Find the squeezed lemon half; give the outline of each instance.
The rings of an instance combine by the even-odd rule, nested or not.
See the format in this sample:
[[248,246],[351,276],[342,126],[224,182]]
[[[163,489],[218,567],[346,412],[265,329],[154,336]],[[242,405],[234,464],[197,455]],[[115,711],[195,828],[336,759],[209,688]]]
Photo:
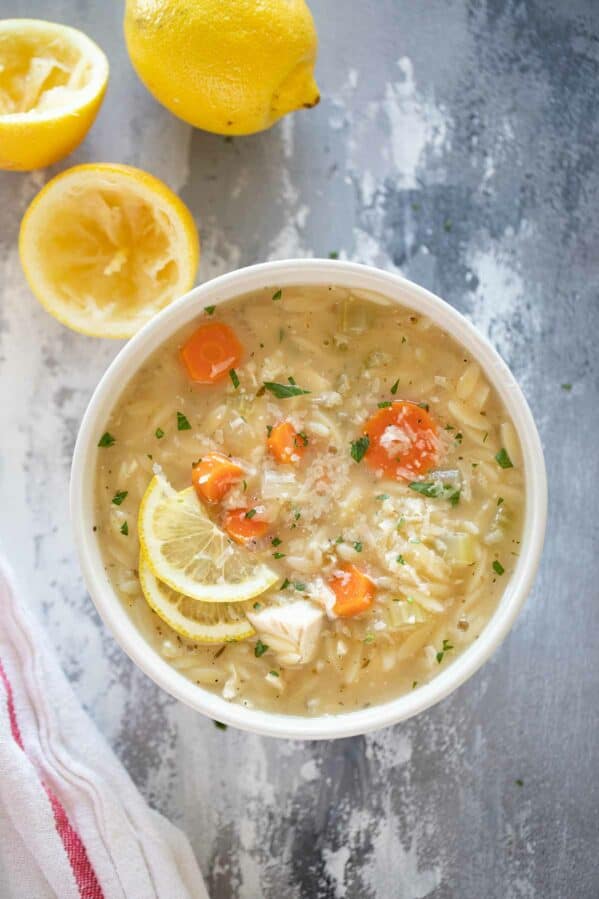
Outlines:
[[139,513],[138,528],[142,555],[153,575],[174,591],[192,599],[210,603],[227,603],[244,602],[264,592],[276,582],[278,576],[266,564],[256,561],[251,552],[233,543],[208,516],[193,487],[178,492],[160,475],[151,480],[142,500]]
[[70,328],[88,335],[117,338],[129,338],[156,313],[193,286],[199,259],[199,238],[191,213],[180,199],[162,182],[138,168],[113,164],[90,164],[73,167],[50,181],[32,201],[21,223],[19,250],[23,269],[34,295],[52,315]]
[[108,62],[102,50],[82,32],[64,25],[31,19],[0,20],[0,169],[26,171],[48,166],[65,157],[81,143],[93,123],[105,93],[109,72]]
[[183,637],[202,643],[219,643],[244,640],[256,632],[245,616],[243,604],[209,603],[192,599],[172,590],[154,576],[142,553],[139,562],[139,573],[140,583],[147,603],[170,627]]

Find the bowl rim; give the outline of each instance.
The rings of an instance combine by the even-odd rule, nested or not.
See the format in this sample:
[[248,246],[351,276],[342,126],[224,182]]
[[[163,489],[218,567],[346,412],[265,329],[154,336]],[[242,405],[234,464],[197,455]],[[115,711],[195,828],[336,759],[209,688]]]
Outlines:
[[[102,376],[91,397],[81,423],[73,455],[70,488],[70,508],[74,537],[83,577],[96,609],[123,650],[151,679],[178,700],[213,719],[256,734],[295,739],[334,739],[362,734],[408,719],[445,698],[476,672],[506,638],[532,587],[542,553],[547,515],[547,481],[542,446],[530,408],[514,376],[488,340],[460,312],[429,291],[397,274],[353,262],[321,259],[289,259],[255,264],[217,277],[193,289],[157,314],[123,347]],[[394,699],[367,708],[335,714],[308,717],[250,709],[228,701],[189,681],[154,650],[136,627],[107,578],[93,526],[94,479],[85,474],[95,470],[98,439],[113,408],[132,376],[155,349],[204,310],[205,305],[216,305],[257,289],[330,284],[381,294],[403,306],[426,315],[464,347],[481,366],[509,412],[520,441],[525,471],[525,508],[520,557],[495,610],[478,639],[428,683]]]

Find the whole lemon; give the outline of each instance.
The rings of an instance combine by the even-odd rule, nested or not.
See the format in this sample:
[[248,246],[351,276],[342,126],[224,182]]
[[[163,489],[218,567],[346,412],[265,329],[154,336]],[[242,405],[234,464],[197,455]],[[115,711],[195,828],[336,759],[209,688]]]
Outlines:
[[313,73],[317,50],[317,35],[310,11],[303,0],[127,0],[124,25],[127,45],[132,63],[140,78],[154,97],[176,115],[194,126],[227,136],[250,134],[269,128],[283,115],[297,109],[316,105],[320,99]]

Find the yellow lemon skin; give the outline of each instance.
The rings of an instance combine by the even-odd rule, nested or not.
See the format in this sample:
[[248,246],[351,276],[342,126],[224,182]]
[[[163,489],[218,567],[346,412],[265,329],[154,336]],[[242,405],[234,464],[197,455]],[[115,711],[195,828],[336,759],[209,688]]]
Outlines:
[[70,168],[50,180],[33,199],[22,220],[19,237],[19,255],[25,276],[34,295],[50,314],[67,327],[89,336],[123,339],[130,337],[154,315],[193,286],[200,256],[199,237],[191,211],[163,182],[146,172],[130,166],[110,163],[93,163]]
[[109,72],[108,60],[98,46],[79,30],[40,20],[14,19],[0,21],[0,170],[28,171],[45,167],[61,160],[80,144],[93,124],[105,94]]
[[127,0],[124,25],[126,41],[131,61],[140,78],[156,99],[183,120],[198,128],[223,135],[247,135],[267,129],[286,113],[316,105],[320,98],[313,72],[317,51],[317,35],[312,16],[304,0],[156,0]]

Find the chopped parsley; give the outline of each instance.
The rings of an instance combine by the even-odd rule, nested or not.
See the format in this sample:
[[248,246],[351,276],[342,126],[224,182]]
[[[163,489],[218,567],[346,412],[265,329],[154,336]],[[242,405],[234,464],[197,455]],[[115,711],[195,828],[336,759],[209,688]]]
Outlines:
[[294,445],[297,447],[303,446],[303,447],[307,446],[309,441],[307,435],[303,431],[297,433],[294,438]]
[[444,229],[447,233],[451,232],[452,228],[452,223],[451,219],[447,218],[446,218],[443,225]]
[[412,689],[416,688],[417,684],[418,686],[418,681],[416,680],[415,679],[412,683]]
[[158,440],[163,438],[165,434],[164,430],[159,427],[160,428],[157,428],[155,432],[155,436]]
[[364,638],[363,642],[369,644],[374,642],[375,640],[375,635],[371,633],[367,633]]
[[270,670],[272,671],[269,671],[269,675],[276,677],[278,677],[280,676],[278,671],[274,670]]
[[523,787],[524,783],[525,782],[521,779],[519,778],[515,780],[515,784],[519,787]]
[[492,564],[492,567],[495,572],[499,575],[503,575],[505,570],[504,568],[498,560],[494,560]]
[[392,406],[392,405],[391,401],[382,401],[384,402],[379,402],[377,405],[379,409],[387,408]]
[[264,387],[272,393],[276,398],[281,399],[289,398],[310,393],[309,391],[302,389],[296,385],[292,378],[289,379],[289,384],[282,384],[274,382],[264,382]]
[[301,582],[294,582],[294,588],[299,592],[305,592],[307,591],[307,587],[305,583]]
[[351,456],[354,460],[357,463],[361,462],[365,454],[369,447],[369,439],[368,435],[364,435],[351,443]]
[[236,389],[239,387],[240,383],[239,378],[235,370],[233,368],[229,370],[229,375],[232,382],[234,388]]
[[441,651],[437,652],[436,656],[436,660],[439,665],[441,663],[446,653],[454,649],[454,647],[449,640],[445,639],[444,638]]
[[123,535],[128,536],[129,532],[127,520],[121,525],[120,532]]
[[244,478],[242,482],[243,491],[246,492],[247,490],[247,482]]
[[220,729],[221,730],[226,731],[228,726],[226,724],[216,720],[213,721],[213,722],[216,728]]
[[460,500],[460,489],[450,484],[444,484],[439,481],[426,482],[418,481],[408,483],[408,487],[418,493],[429,498],[438,498],[447,499],[452,506],[456,506]]
[[128,491],[117,491],[112,499],[112,503],[118,506],[120,506],[126,498],[128,494]]
[[572,386],[574,386],[570,383],[562,383],[561,385],[561,389],[568,392],[572,390]]
[[359,553],[362,552],[363,546],[361,542],[356,540],[353,544],[353,546],[354,550]]
[[282,590],[286,589],[291,585],[291,581],[287,578],[285,578],[280,588]]
[[403,555],[399,554],[396,559],[397,563],[403,565],[407,564],[406,563],[404,558]]
[[254,653],[257,658],[259,658],[266,653],[269,647],[260,640],[262,639],[258,639],[255,646]]
[[422,402],[417,404],[418,406],[419,407],[428,412],[429,410],[429,404],[425,403],[426,402]]
[[260,610],[258,609],[262,608],[262,604],[259,602],[257,601],[253,603],[253,608],[256,610]]
[[329,259],[338,259],[339,257],[339,252],[337,251],[330,251],[328,255]]
[[271,541],[272,546],[276,547],[280,545],[281,545],[282,542],[280,538],[276,537],[273,537]]
[[283,290],[279,289],[272,295],[272,300],[275,301],[279,301],[282,297],[282,291]]
[[252,519],[256,514],[257,510],[254,508],[252,508],[245,513],[244,518],[247,519]]
[[391,394],[395,395],[397,392],[399,385],[400,379],[397,379],[391,387],[390,390]]
[[455,434],[455,438],[454,438],[457,443],[461,444],[463,439],[463,435],[460,431]]
[[275,559],[280,559],[284,558],[286,554],[282,552],[278,551],[277,551],[273,553],[274,560]]
[[502,505],[504,502],[504,498],[502,497],[498,497],[497,501],[497,505],[498,507]]
[[501,468],[506,469],[512,468],[513,464],[505,448],[501,448],[497,454],[495,455],[495,459]]
[[488,438],[488,432],[487,430],[484,434],[483,439],[483,443],[487,443],[486,442]]
[[295,510],[293,516],[295,521],[299,520],[301,516],[301,512],[300,514],[299,510]]
[[216,306],[214,305],[210,305],[205,307],[204,308],[204,312],[205,311],[207,315],[211,315],[214,313]]
[[187,430],[191,430],[191,426],[188,419],[184,414],[177,410],[176,416],[177,414],[177,430],[180,431]]
[[115,442],[115,437],[108,432],[105,432],[101,437],[98,443],[98,447],[108,447],[112,446]]
[[271,437],[270,436],[272,432],[273,428],[273,426],[271,425],[267,425],[266,428],[267,432],[267,436]]
[[388,494],[383,493],[376,496],[375,499],[379,501],[384,501],[390,498]]

